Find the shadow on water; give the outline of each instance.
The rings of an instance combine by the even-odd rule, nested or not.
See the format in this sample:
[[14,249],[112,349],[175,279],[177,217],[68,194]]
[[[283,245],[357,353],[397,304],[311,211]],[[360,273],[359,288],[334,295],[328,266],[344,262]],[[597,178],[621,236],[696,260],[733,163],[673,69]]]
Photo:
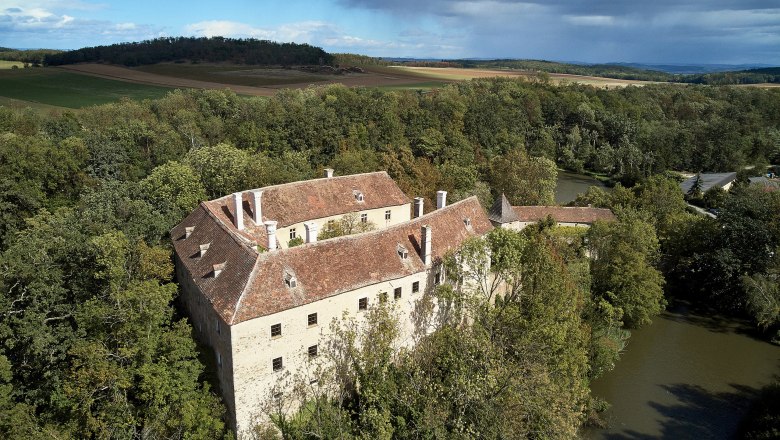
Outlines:
[[745,336],[763,343],[769,343],[766,338],[749,319],[738,316],[730,316],[719,311],[713,308],[683,300],[676,299],[667,308],[667,312],[663,315],[665,319],[681,323],[694,325],[708,330],[715,333],[734,333]]
[[727,439],[734,438],[739,427],[734,418],[734,412],[745,413],[758,395],[760,390],[747,386],[735,384],[729,384],[733,391],[712,393],[697,385],[683,384],[660,385],[666,392],[674,396],[679,402],[672,404],[661,404],[654,402],[649,402],[650,406],[662,416],[660,435],[649,435],[631,430],[608,434],[602,438],[612,440],[686,439]]

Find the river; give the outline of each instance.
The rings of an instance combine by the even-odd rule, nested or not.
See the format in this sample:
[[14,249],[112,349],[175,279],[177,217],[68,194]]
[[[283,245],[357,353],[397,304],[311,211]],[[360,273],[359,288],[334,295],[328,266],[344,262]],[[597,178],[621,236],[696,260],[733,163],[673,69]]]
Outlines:
[[601,182],[591,177],[587,176],[559,170],[557,183],[555,191],[555,202],[559,204],[565,204],[576,199],[577,194],[585,192],[591,186],[605,187]]
[[623,355],[613,370],[591,384],[592,394],[607,400],[612,406],[602,415],[609,425],[608,429],[591,429],[584,433],[584,438],[616,440],[673,439],[732,439],[758,390],[772,381],[780,365],[780,348],[752,336],[750,324],[691,312],[684,306],[679,306],[656,318],[652,324],[633,332]]

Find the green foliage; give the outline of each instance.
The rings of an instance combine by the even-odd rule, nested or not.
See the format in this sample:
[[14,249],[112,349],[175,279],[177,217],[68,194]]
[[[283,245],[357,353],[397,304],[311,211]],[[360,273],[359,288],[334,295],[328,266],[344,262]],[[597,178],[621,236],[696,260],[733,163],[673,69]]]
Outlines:
[[324,240],[332,238],[366,232],[374,230],[376,227],[373,222],[363,222],[356,213],[352,213],[343,215],[340,220],[326,222],[318,234],[318,240]]
[[654,266],[658,259],[659,245],[654,229],[651,224],[637,218],[626,217],[617,222],[595,222],[588,232],[588,245],[593,261],[592,267],[593,291],[595,296],[605,300],[621,311],[624,324],[630,328],[636,328],[650,322],[652,317],[660,313],[665,305],[663,290],[664,278]]
[[506,155],[498,158],[494,161],[491,168],[493,187],[496,192],[505,194],[513,205],[553,205],[557,173],[555,163],[548,159],[540,157],[528,157],[523,150],[515,148]]
[[53,66],[83,62],[104,62],[134,66],[164,62],[187,60],[194,62],[231,62],[249,64],[276,65],[332,63],[333,56],[319,48],[307,44],[279,43],[266,40],[248,39],[235,39],[220,37],[165,37],[133,43],[120,43],[107,46],[99,46],[49,54],[45,55],[45,64]]
[[140,182],[140,189],[144,197],[154,208],[168,219],[168,224],[172,227],[197,207],[198,203],[206,199],[205,187],[201,184],[199,177],[191,167],[177,162],[169,162],[154,169],[151,174]]
[[297,236],[294,238],[289,240],[288,243],[288,247],[293,247],[298,246],[304,244],[304,240],[301,236]]

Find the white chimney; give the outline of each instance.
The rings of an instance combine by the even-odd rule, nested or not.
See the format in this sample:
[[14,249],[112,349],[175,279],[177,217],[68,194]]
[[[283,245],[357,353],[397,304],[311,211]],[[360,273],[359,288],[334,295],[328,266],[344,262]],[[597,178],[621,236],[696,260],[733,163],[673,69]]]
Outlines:
[[332,178],[334,174],[334,169],[330,168],[326,168],[325,170],[324,168],[324,177],[327,178]]
[[276,250],[277,246],[275,233],[276,233],[277,221],[265,221],[264,224],[266,228],[266,232],[268,237],[268,250],[271,251]]
[[423,213],[424,203],[424,199],[421,197],[415,197],[414,200],[414,218],[422,217]]
[[318,227],[317,223],[313,222],[309,222],[304,224],[306,231],[306,243],[312,243],[317,241]]
[[193,232],[195,228],[194,226],[188,226],[190,227],[185,227],[185,239],[190,237]]
[[446,204],[446,200],[447,192],[445,191],[439,190],[441,191],[437,191],[437,209],[445,208]]
[[238,192],[233,194],[234,201],[234,205],[235,225],[238,230],[244,230],[243,207],[242,192]]
[[213,267],[213,274],[214,278],[218,277],[224,269],[226,265],[226,263],[222,262],[224,263],[214,264]]
[[261,203],[263,191],[252,191],[253,207],[253,220],[257,226],[262,223],[262,210]]
[[199,253],[199,257],[203,257],[206,253],[210,246],[210,243],[205,243],[207,244],[201,244],[199,248],[200,249]]
[[423,225],[421,228],[421,258],[426,266],[430,266],[432,262],[431,245],[431,225]]

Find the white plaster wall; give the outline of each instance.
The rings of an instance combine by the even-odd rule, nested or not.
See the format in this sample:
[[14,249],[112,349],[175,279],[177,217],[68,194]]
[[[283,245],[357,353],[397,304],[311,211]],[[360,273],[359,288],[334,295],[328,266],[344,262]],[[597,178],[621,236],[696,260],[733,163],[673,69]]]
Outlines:
[[[362,213],[368,214],[368,221],[374,223],[376,229],[381,229],[411,220],[411,206],[408,202],[407,204],[354,212],[359,218]],[[306,229],[303,223],[314,222],[318,225],[318,233],[321,232],[327,222],[331,220],[338,221],[346,214],[339,215],[307,220],[303,222],[287,226],[288,227],[278,228],[276,234],[277,242],[281,248],[287,248],[290,240],[289,233],[291,228],[296,228],[296,235],[306,241]],[[389,221],[385,220],[385,211],[391,211],[391,218]]]
[[[369,308],[378,303],[380,292],[386,292],[388,301],[394,304],[401,320],[401,335],[398,346],[410,346],[414,344],[416,331],[412,312],[416,304],[432,286],[433,274],[441,269],[437,266],[427,271],[396,280],[375,284],[326,298],[316,302],[237,324],[232,327],[232,354],[235,389],[235,407],[236,427],[239,434],[252,426],[253,422],[263,419],[260,409],[264,401],[272,395],[271,391],[288,372],[290,376],[303,371],[308,355],[308,347],[318,343],[320,352],[324,349],[322,343],[330,332],[330,324],[335,319],[341,319],[345,311],[351,316],[359,319],[367,313],[358,310],[358,299],[368,297]],[[271,325],[282,323],[282,335],[274,338],[270,337]],[[282,356],[284,367],[281,371],[273,372],[272,359]],[[319,323],[315,326],[308,326],[307,315],[317,312]],[[393,300],[395,287],[402,287],[402,298],[398,301]],[[417,280],[420,284],[420,291],[412,294],[412,284]],[[431,332],[431,327],[425,327],[424,332]]]

